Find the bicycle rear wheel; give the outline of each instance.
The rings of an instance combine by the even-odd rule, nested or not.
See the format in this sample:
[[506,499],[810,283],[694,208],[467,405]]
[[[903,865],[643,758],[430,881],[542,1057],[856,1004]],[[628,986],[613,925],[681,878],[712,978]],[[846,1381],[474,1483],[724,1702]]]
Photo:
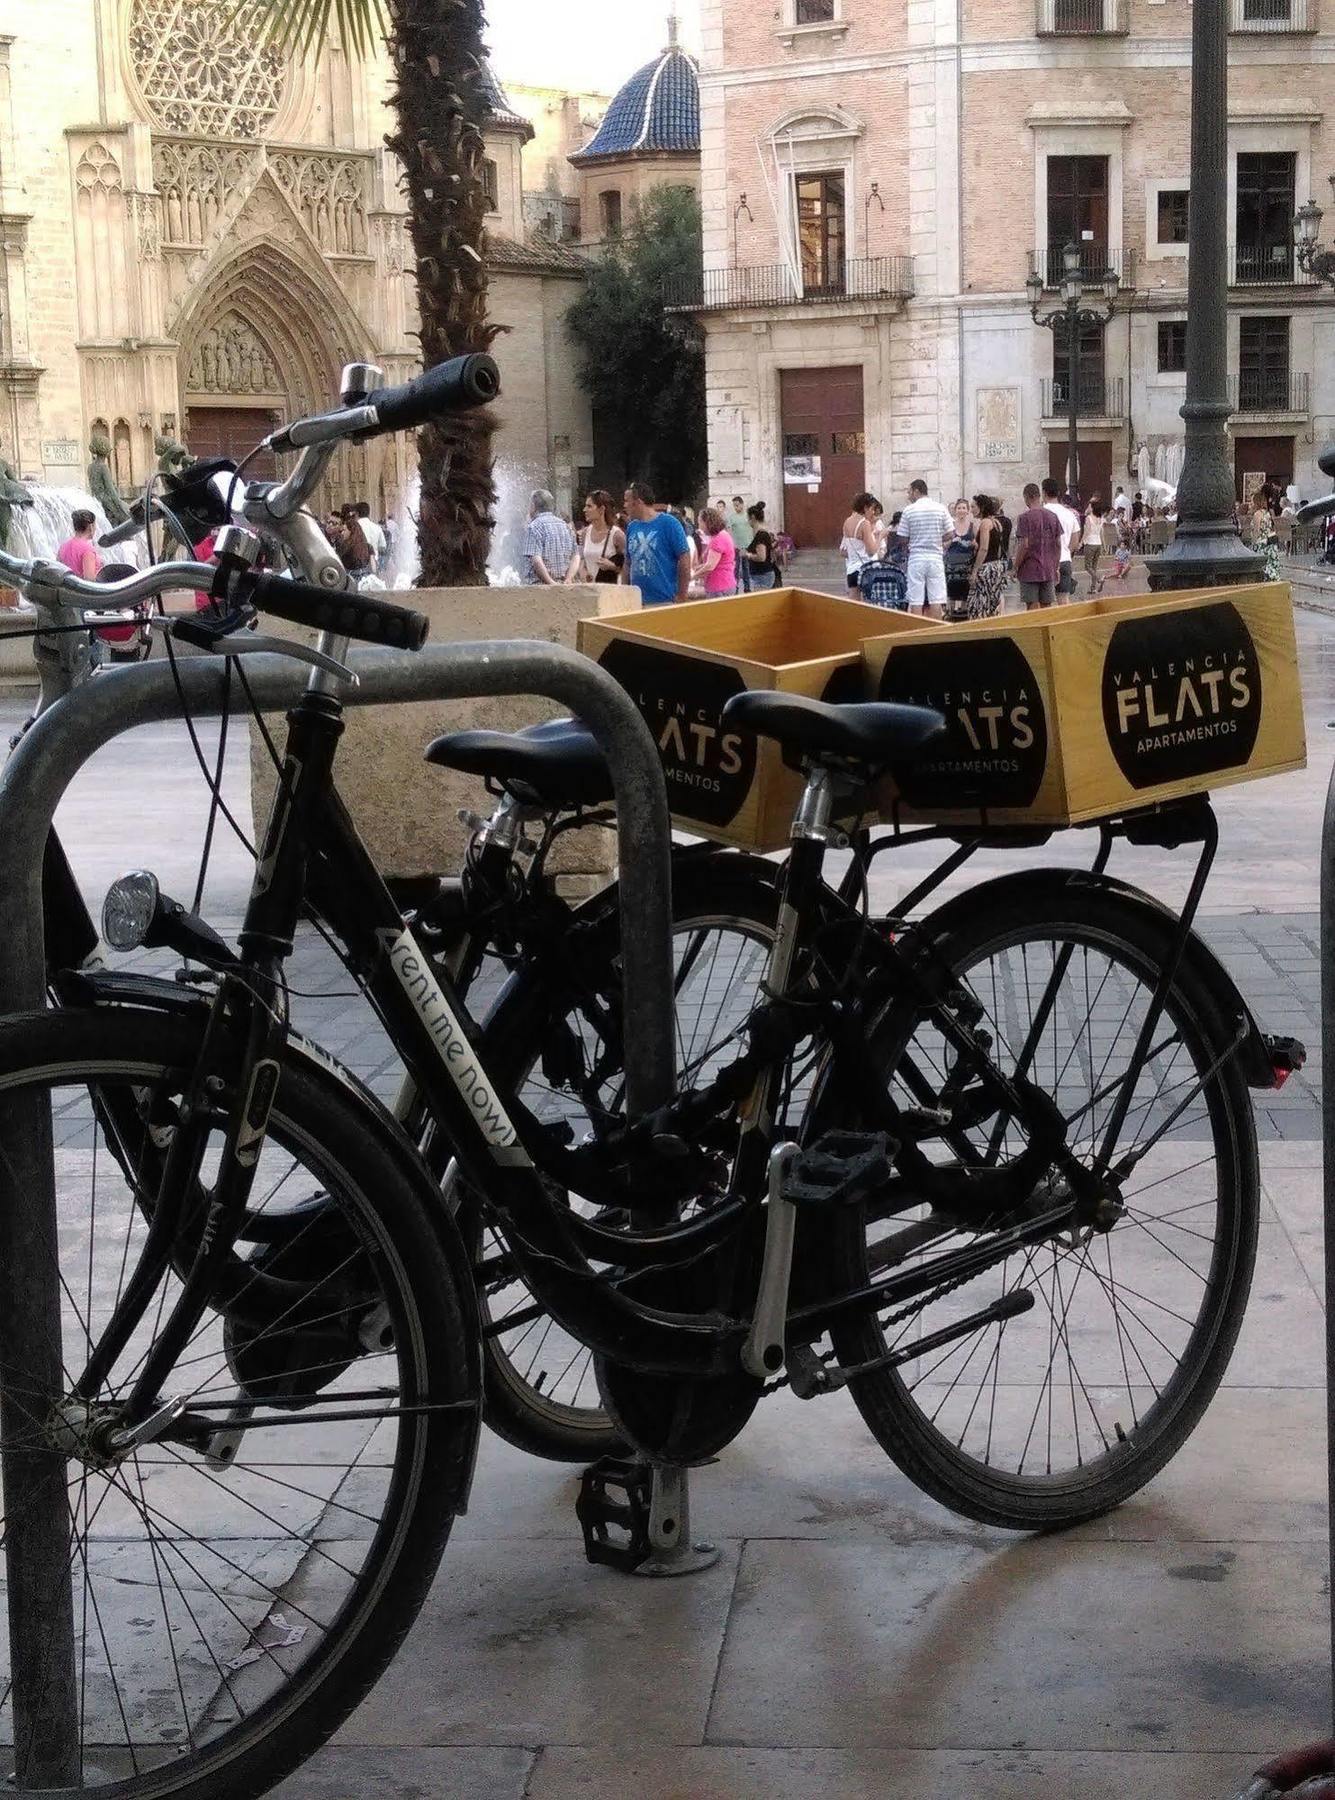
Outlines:
[[[1235,1025],[1193,962],[1183,963],[1142,1067],[1132,1071],[1132,1054],[1160,973],[1169,963],[1175,926],[1143,904],[1055,873],[1049,886],[981,888],[939,950],[980,1004],[999,1068],[1024,1074],[1056,1102],[1068,1126],[1068,1142],[1088,1168],[1101,1153],[1127,1169],[1120,1188],[1123,1215],[1111,1231],[1079,1230],[1015,1253],[965,1286],[934,1291],[916,1308],[843,1328],[834,1341],[839,1363],[856,1367],[911,1348],[914,1339],[966,1323],[1002,1297],[1024,1289],[1034,1300],[1030,1312],[978,1326],[898,1368],[876,1367],[850,1382],[856,1403],[881,1446],[917,1484],[950,1508],[987,1523],[1020,1529],[1068,1526],[1117,1506],[1151,1479],[1187,1440],[1221,1381],[1240,1327],[1251,1281],[1260,1213],[1255,1118],[1234,1054]],[[891,1220],[872,1221],[846,1280],[858,1285],[873,1268],[918,1269],[989,1234],[920,1206]],[[933,1020],[886,1016],[878,1042],[899,1101],[920,1105],[942,1091],[952,1060]],[[1020,1128],[993,1115],[926,1147],[937,1165],[1003,1165],[1025,1148]],[[936,1218],[939,1235],[899,1256],[895,1234]],[[1109,1145],[1114,1106],[1130,1085],[1126,1122]],[[1060,1195],[1038,1190],[1029,1216]]]
[[[474,1311],[428,1183],[415,1181],[374,1120],[336,1077],[295,1052],[284,1065],[255,1187],[257,1216],[318,1196],[307,1223],[273,1247],[237,1251],[217,1299],[174,1366],[163,1397],[187,1401],[185,1417],[132,1449],[115,1444],[119,1408],[181,1286],[192,1220],[181,1224],[182,1253],[151,1284],[125,1348],[85,1395],[79,1382],[94,1347],[142,1267],[164,1150],[181,1124],[180,1097],[201,1052],[198,1020],[111,1009],[47,1014],[0,1023],[0,1112],[21,1096],[37,1100],[53,1131],[66,1391],[51,1410],[14,1380],[5,1401],[25,1432],[8,1450],[58,1458],[66,1476],[78,1742],[68,1791],[109,1800],[215,1800],[264,1792],[328,1737],[383,1671],[425,1598],[470,1473],[479,1413]],[[41,1689],[51,1645],[12,1644],[0,1629],[0,1765],[18,1795],[37,1792],[24,1775],[32,1750],[15,1727],[14,1679],[20,1658]],[[200,1179],[206,1195],[230,1100],[223,1090],[208,1126]],[[0,1588],[9,1582],[8,1532],[0,1521]]]
[[[591,1353],[545,1312],[528,1289],[498,1225],[466,1194],[460,1218],[475,1258],[483,1323],[487,1423],[510,1443],[549,1460],[586,1463],[626,1448],[598,1395]],[[739,1053],[741,1032],[758,1000],[776,925],[778,901],[770,867],[738,855],[678,858],[673,871],[677,1073],[681,1087],[705,1085]],[[608,1047],[594,1008],[571,1002],[568,969],[551,981],[539,966],[513,982],[485,1027],[487,1063],[539,1118],[565,1126],[577,1142],[618,1121],[624,1108],[624,1065],[618,1046]],[[619,1003],[619,920],[614,895],[603,895],[578,957],[588,990],[614,1013]],[[560,1201],[594,1217],[596,1210],[578,1196],[563,1194]]]

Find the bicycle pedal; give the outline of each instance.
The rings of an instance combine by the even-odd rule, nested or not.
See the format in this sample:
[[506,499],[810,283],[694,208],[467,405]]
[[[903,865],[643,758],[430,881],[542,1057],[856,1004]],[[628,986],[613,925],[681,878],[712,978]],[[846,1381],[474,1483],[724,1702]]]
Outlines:
[[797,1156],[790,1165],[783,1182],[783,1199],[796,1206],[853,1204],[890,1181],[892,1173],[890,1139],[883,1133],[871,1134],[835,1132],[826,1134],[817,1143]]
[[649,1465],[607,1456],[588,1468],[582,1474],[576,1509],[584,1540],[586,1560],[630,1574],[648,1559],[651,1552],[650,1527],[653,1470]]

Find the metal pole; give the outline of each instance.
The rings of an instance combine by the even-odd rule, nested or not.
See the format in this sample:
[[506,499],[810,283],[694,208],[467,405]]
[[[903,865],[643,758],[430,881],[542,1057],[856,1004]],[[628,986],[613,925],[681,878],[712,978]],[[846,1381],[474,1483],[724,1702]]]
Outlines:
[[[1333,773],[1327,796],[1321,843],[1321,935],[1323,1198],[1325,1248],[1326,1350],[1328,1444],[1328,1519],[1332,1573],[1335,1577],[1335,1303],[1335,1073],[1335,984],[1335,777]],[[1331,1627],[1331,1665],[1335,1670],[1335,1578],[1330,1583]]]
[[1178,523],[1172,544],[1146,564],[1151,587],[1156,591],[1263,580],[1264,560],[1246,548],[1238,533],[1234,513],[1235,484],[1227,426],[1230,410],[1227,389],[1227,325],[1228,303],[1227,196],[1228,0],[1195,0],[1193,16],[1186,399],[1180,413],[1185,423],[1185,458],[1177,495]]
[[1077,317],[1080,301],[1067,301],[1067,327],[1069,426],[1068,451],[1068,474],[1067,491],[1073,495],[1078,492],[1078,416],[1079,400],[1077,380],[1078,357]]
[[[5,1495],[7,1603],[19,1783],[34,1787],[71,1787],[79,1782],[78,1706],[65,1463],[59,1456],[33,1454],[34,1432],[63,1393],[54,1175],[48,1111],[39,1099],[5,1102],[0,1113],[0,1481]],[[536,693],[565,704],[588,724],[607,756],[615,790],[621,887],[623,998],[627,1105],[632,1112],[651,1111],[671,1098],[675,1078],[669,815],[664,781],[654,741],[629,696],[596,664],[565,648],[537,642],[492,642],[429,648],[417,656],[368,649],[351,657],[362,684],[344,696],[349,705]],[[106,675],[69,695],[32,725],[0,777],[0,915],[7,923],[0,969],[0,1015],[39,1009],[46,1003],[41,870],[57,803],[79,769],[97,749],[136,725],[178,717],[182,706],[169,667],[152,662]],[[255,657],[246,663],[251,690],[267,710],[291,706],[304,687],[304,672],[280,657]],[[201,657],[179,667],[186,703],[194,716],[217,715],[224,702],[223,668]],[[244,697],[232,683],[232,709],[245,711]]]

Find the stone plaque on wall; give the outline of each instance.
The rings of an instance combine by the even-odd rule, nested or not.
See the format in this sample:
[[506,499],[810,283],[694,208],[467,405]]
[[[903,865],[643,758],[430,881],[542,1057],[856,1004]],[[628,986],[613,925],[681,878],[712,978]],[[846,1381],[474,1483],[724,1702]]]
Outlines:
[[41,446],[41,460],[45,466],[56,468],[77,468],[81,461],[79,441],[73,437],[59,439],[43,440]]
[[1022,456],[1021,409],[1020,390],[1016,387],[982,387],[977,390],[977,454],[979,461],[986,463],[1018,462]]
[[713,463],[715,472],[721,475],[736,475],[744,473],[744,432],[741,408],[732,406],[717,408],[714,416],[712,436]]

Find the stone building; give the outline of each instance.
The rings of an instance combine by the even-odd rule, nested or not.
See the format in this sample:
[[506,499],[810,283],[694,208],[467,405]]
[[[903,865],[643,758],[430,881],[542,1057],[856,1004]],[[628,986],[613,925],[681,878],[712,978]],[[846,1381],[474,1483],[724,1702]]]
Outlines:
[[[416,368],[415,298],[397,166],[382,142],[389,127],[387,62],[352,57],[335,44],[317,59],[291,57],[268,46],[226,0],[0,0],[0,441],[26,477],[63,484],[81,481],[90,429],[106,429],[120,486],[140,486],[155,463],[155,437],[183,438],[195,452],[235,454],[250,448],[278,418],[329,404],[345,360],[369,358],[398,381]],[[570,251],[525,233],[522,152],[533,131],[496,88],[487,136],[493,207],[493,311],[510,330],[498,349],[506,368],[501,454],[557,472],[591,456],[589,418],[560,345],[560,321],[585,267]],[[343,449],[329,479],[331,498],[364,497],[392,509],[405,483],[409,445],[389,439]]]
[[[1081,418],[1082,488],[1102,492],[1180,440],[1184,374],[1191,13],[1181,0],[853,0],[704,0],[701,83],[705,284],[680,283],[669,303],[700,318],[707,332],[711,489],[766,497],[800,542],[835,541],[851,495],[865,485],[896,504],[909,479],[921,473],[947,499],[984,488],[1016,501],[1022,480],[1064,469],[1068,381],[1074,381]],[[1335,317],[1330,294],[1303,278],[1293,259],[1291,216],[1335,168],[1335,20],[1313,0],[1230,0],[1230,351],[1238,480],[1258,471],[1315,490],[1314,454],[1335,431]],[[1053,301],[1063,245],[1076,241],[1092,299],[1110,266],[1122,279],[1114,320],[1073,347],[1033,323],[1024,283],[1036,267]]]

